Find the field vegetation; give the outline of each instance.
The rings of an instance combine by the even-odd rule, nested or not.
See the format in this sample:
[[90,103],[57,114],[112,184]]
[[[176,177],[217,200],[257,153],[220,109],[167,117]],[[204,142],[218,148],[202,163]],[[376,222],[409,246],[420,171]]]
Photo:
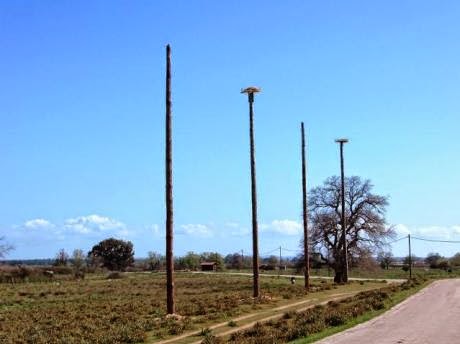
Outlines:
[[[120,273],[113,275],[87,274],[85,279],[61,278],[22,283],[5,283],[0,286],[0,343],[137,343],[179,334],[187,330],[205,328],[210,324],[220,321],[229,321],[230,317],[267,307],[271,307],[287,300],[306,296],[301,283],[291,285],[288,279],[279,279],[272,277],[261,279],[262,297],[256,300],[251,297],[252,285],[250,277],[189,274],[190,273],[177,274],[176,282],[177,290],[177,312],[181,317],[167,316],[164,291],[165,279],[163,274],[151,273]],[[313,292],[336,288],[332,283],[318,280],[313,283]]]
[[[152,272],[138,273],[103,272],[85,266],[86,275],[80,276],[74,265],[37,267],[19,266],[1,266],[0,274],[0,343],[131,343],[152,342],[191,331],[198,331],[222,322],[235,329],[246,323],[231,321],[240,315],[268,310],[306,297],[301,279],[293,286],[287,278],[265,277],[261,279],[262,298],[252,299],[252,280],[250,276],[222,275],[218,273],[206,274],[178,273],[176,278],[177,296],[177,312],[180,316],[166,316],[165,291],[165,277],[163,273]],[[356,298],[351,298],[356,317],[342,317],[350,310],[343,300],[335,310],[341,312],[335,326],[327,318],[327,312],[320,316],[321,322],[297,331],[299,336],[307,330],[309,338],[315,337],[313,328],[318,329],[316,335],[347,326],[362,317],[381,310],[377,304],[378,299],[384,303],[385,308],[401,294],[401,290],[390,287],[382,293],[368,292]],[[277,343],[296,338],[295,331],[282,326],[300,326],[302,317],[310,314],[310,310],[302,316],[292,311],[281,320],[283,337],[279,337],[271,332],[278,322],[273,320],[266,325],[259,324],[247,333],[239,332],[231,338],[218,339],[213,337],[214,331],[204,331],[201,337],[208,342],[227,340],[235,342],[262,343],[252,333],[260,334],[263,341],[272,336]],[[342,286],[334,284],[331,279],[313,279],[312,298],[321,299],[330,295],[359,289],[352,285]],[[408,273],[399,268],[387,269],[351,269],[351,276],[365,278],[407,278]],[[456,268],[450,270],[423,268],[413,268],[413,275],[419,279],[408,287],[410,291],[423,279],[458,277],[460,273]],[[311,270],[312,275],[333,277],[333,272],[325,268]],[[360,299],[372,307],[358,305]],[[330,305],[316,308],[325,312]],[[292,274],[295,270],[286,270],[281,274]],[[277,270],[264,273],[278,274]],[[366,282],[353,282],[357,285]]]
[[[342,328],[351,323],[360,317],[370,313],[374,313],[383,311],[401,299],[400,295],[408,296],[408,291],[414,292],[424,285],[425,280],[420,278],[398,285],[390,285],[376,290],[366,291],[339,301],[331,301],[324,305],[318,305],[304,311],[296,312],[286,312],[282,318],[261,323],[257,323],[249,329],[233,333],[227,338],[220,338],[208,335],[202,343],[211,343],[218,344],[222,343],[247,344],[270,343],[285,343],[297,340],[296,343],[304,343],[311,342],[309,337],[326,332],[332,328]],[[300,337],[305,339],[298,340]],[[317,335],[315,339],[320,338]]]

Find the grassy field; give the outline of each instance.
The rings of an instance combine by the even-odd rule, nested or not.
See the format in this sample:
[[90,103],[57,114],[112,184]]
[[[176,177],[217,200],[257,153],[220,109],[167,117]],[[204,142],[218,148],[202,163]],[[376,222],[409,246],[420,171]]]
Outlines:
[[[251,277],[235,276],[177,274],[176,280],[177,296],[177,313],[184,317],[177,319],[165,317],[164,274],[129,274],[123,279],[108,279],[103,275],[92,276],[82,281],[65,280],[52,282],[5,284],[0,284],[0,343],[135,343],[153,340],[179,334],[188,330],[204,328],[213,323],[224,321],[238,315],[276,306],[292,300],[304,298],[305,294],[301,283],[291,285],[288,279],[269,277],[261,279],[261,288],[264,296],[257,300],[252,299]],[[332,285],[330,281],[316,280],[313,285],[314,292],[350,287]]]
[[283,343],[292,342],[298,344],[311,343],[326,336],[357,324],[379,314],[422,288],[428,282],[417,279],[400,285],[385,286],[376,290],[365,291],[341,300],[331,301],[297,312],[287,312],[280,319],[257,323],[253,327],[234,333],[227,337],[221,338],[209,338],[208,343],[221,344],[221,343],[242,344],[275,343]]
[[234,333],[253,326],[259,322],[273,321],[280,318],[286,313],[298,312],[314,306],[322,304],[331,300],[339,300],[356,294],[360,292],[379,289],[388,284],[380,281],[358,281],[343,285],[332,285],[324,280],[319,281],[324,287],[308,294],[300,298],[279,300],[276,305],[266,305],[258,309],[247,312],[243,315],[229,318],[229,321],[214,323],[207,327],[202,327],[200,331],[188,331],[182,335],[168,339],[168,344],[197,344],[204,340],[205,343],[214,343],[217,339],[213,337],[219,336],[219,340],[224,340]]

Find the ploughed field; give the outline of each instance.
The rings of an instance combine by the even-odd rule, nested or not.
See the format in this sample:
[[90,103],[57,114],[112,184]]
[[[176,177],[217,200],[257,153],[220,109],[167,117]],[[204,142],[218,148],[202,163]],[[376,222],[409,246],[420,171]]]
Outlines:
[[[133,273],[119,279],[109,279],[104,275],[90,275],[84,280],[64,280],[10,284],[0,284],[0,343],[138,343],[180,334],[190,329],[199,329],[220,321],[225,321],[231,317],[266,307],[270,307],[306,296],[301,281],[292,286],[289,280],[284,278],[268,277],[261,279],[262,297],[255,301],[252,297],[252,281],[250,277],[180,273],[176,275],[176,312],[182,316],[178,318],[165,316],[166,309],[165,298],[165,275],[152,273]],[[312,287],[313,292],[343,287],[334,285],[329,281],[315,280]]]

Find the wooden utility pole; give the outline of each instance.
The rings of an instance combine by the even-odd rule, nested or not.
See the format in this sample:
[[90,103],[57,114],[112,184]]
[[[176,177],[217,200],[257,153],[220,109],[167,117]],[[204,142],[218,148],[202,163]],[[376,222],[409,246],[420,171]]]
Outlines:
[[259,297],[260,292],[259,279],[259,265],[258,242],[258,233],[257,210],[256,176],[255,153],[254,130],[253,110],[254,94],[260,92],[260,89],[256,87],[249,87],[242,90],[241,93],[247,93],[248,96],[249,108],[250,136],[250,156],[251,178],[251,188],[252,210],[252,225],[253,247],[253,297],[255,298]]
[[167,285],[167,314],[175,314],[174,287],[173,237],[173,195],[172,188],[173,184],[172,179],[172,115],[171,110],[172,106],[171,95],[171,49],[169,43],[166,47],[166,106],[166,152],[165,156],[166,174],[166,181],[165,185],[166,193],[165,197],[166,199],[166,263]]
[[341,241],[342,239],[343,251],[343,281],[340,282],[348,282],[348,258],[347,253],[346,230],[346,222],[345,199],[345,185],[344,168],[344,164],[343,145],[349,141],[346,139],[338,139],[334,141],[340,144],[340,150],[341,172],[341,218],[342,236]]
[[281,273],[282,259],[282,248],[280,245],[279,250],[279,261],[278,274],[278,278],[279,278]]
[[410,234],[408,234],[408,238],[409,252],[409,279],[412,279],[412,262],[411,245],[411,239]]
[[306,182],[307,176],[306,166],[305,141],[304,124],[305,123],[301,122],[301,139],[302,161],[302,184],[303,198],[302,196],[303,204],[303,219],[304,241],[304,261],[305,269],[304,271],[305,289],[309,291],[310,283],[309,279],[310,275],[309,248],[308,231],[308,219],[307,196],[307,184]]

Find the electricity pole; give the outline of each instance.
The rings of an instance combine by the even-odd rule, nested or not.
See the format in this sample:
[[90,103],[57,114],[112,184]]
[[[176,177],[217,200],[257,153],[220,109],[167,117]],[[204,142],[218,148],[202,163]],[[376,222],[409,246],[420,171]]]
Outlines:
[[342,234],[343,256],[343,282],[348,282],[348,261],[347,253],[346,230],[346,224],[345,201],[345,187],[344,168],[344,164],[343,145],[348,142],[348,139],[342,139],[336,139],[335,142],[340,144],[340,149],[341,171],[341,220]]
[[412,262],[411,245],[411,239],[410,234],[408,234],[408,238],[409,252],[409,279],[412,279]]
[[254,128],[253,111],[254,94],[260,92],[260,89],[256,87],[248,87],[240,92],[248,94],[249,110],[250,134],[250,156],[251,178],[251,188],[252,210],[252,225],[253,247],[253,297],[255,298],[259,297],[260,290],[259,281],[258,234],[257,209],[256,175],[255,156]]
[[305,289],[308,290],[310,285],[309,280],[310,271],[309,256],[308,228],[307,197],[307,187],[306,180],[307,176],[306,171],[305,143],[304,124],[305,123],[301,122],[301,139],[302,161],[302,187],[303,195],[302,199],[303,203],[303,219],[304,241],[304,258],[305,272],[304,270]]
[[166,171],[166,180],[165,184],[166,194],[165,196],[166,200],[166,262],[167,284],[167,314],[175,314],[174,287],[174,278],[173,274],[174,270],[173,253],[173,208],[172,175],[172,117],[171,110],[172,106],[171,95],[171,49],[169,43],[166,47],[167,62],[166,69],[166,155],[165,159]]
[[282,255],[282,248],[280,245],[279,250],[279,261],[278,274],[278,278],[280,277],[281,271]]

